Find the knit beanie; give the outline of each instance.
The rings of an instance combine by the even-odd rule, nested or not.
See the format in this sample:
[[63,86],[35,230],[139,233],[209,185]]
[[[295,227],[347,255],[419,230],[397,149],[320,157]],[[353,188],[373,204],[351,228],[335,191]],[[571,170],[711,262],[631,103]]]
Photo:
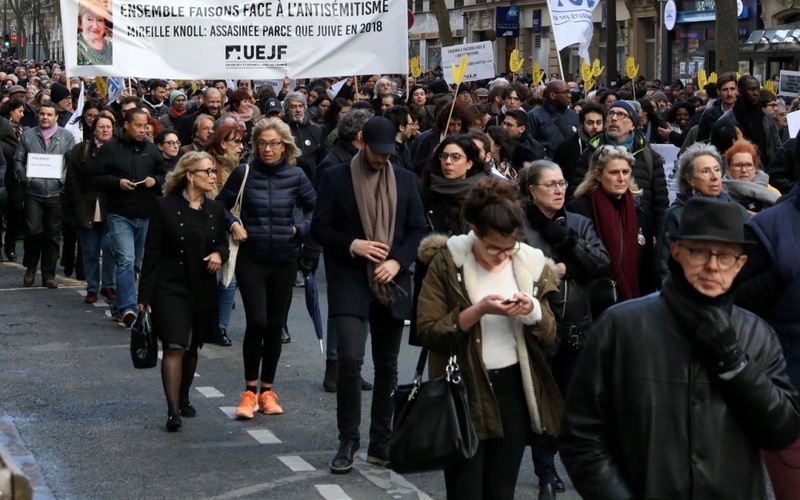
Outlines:
[[54,83],[51,88],[50,99],[52,102],[57,103],[66,98],[71,98],[71,91],[65,86],[59,83]]
[[185,98],[187,97],[185,93],[179,90],[173,90],[170,94],[169,98],[169,102],[170,106],[173,104],[174,100],[181,96]]
[[629,101],[622,100],[618,100],[613,103],[609,108],[609,112],[616,107],[624,109],[630,116],[633,122],[634,126],[638,126],[638,114],[630,103]]

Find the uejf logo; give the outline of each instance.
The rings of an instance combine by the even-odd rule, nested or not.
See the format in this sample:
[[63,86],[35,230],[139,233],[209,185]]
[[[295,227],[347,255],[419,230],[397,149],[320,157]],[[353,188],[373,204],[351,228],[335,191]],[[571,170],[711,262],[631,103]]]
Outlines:
[[270,46],[262,45],[225,45],[225,61],[231,63],[240,62],[244,63],[262,61],[281,60],[287,53],[288,45],[274,45]]

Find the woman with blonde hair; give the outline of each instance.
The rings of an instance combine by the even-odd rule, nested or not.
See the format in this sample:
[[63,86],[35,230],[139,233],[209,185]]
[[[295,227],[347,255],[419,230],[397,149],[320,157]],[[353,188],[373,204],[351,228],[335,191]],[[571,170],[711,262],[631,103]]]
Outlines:
[[590,218],[594,224],[596,232],[609,254],[610,265],[608,277],[614,284],[620,301],[635,298],[654,291],[656,286],[653,275],[653,234],[652,219],[649,206],[641,200],[642,191],[636,184],[632,175],[632,169],[635,159],[624,147],[604,145],[597,148],[591,158],[589,168],[582,183],[576,189],[575,198],[566,205],[566,210]]
[[167,431],[177,431],[182,425],[181,416],[193,417],[197,412],[189,400],[189,392],[198,360],[197,349],[202,346],[207,330],[217,328],[217,290],[216,273],[229,256],[225,225],[225,210],[207,196],[216,188],[216,171],[208,153],[192,152],[183,156],[173,171],[168,176],[163,188],[164,196],[159,199],[159,208],[150,219],[146,242],[139,288],[139,311],[145,309],[151,312],[152,326],[163,344],[162,381],[168,408]]
[[[300,241],[308,233],[316,198],[311,183],[301,168],[294,166],[299,152],[288,125],[278,118],[265,118],[258,121],[253,130],[254,159],[247,165],[240,165],[231,173],[217,198],[227,209],[232,208],[244,181],[240,219],[229,218],[228,224],[234,240],[240,243],[236,266],[236,276],[246,314],[246,328],[243,343],[245,387],[235,415],[240,418],[253,418],[256,408],[266,414],[280,414],[284,411],[278,404],[278,398],[272,388],[282,348],[281,333],[292,295],[300,252]],[[302,209],[302,216],[295,217],[295,207]]]

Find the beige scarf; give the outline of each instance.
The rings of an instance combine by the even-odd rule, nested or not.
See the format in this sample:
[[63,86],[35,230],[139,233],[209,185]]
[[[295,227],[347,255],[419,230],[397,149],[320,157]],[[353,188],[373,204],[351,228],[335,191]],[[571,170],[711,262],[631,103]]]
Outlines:
[[[376,170],[369,165],[360,151],[351,160],[351,173],[356,201],[363,229],[367,240],[385,243],[391,249],[395,226],[397,198],[397,190],[396,181],[392,165],[387,161],[383,168]],[[373,276],[375,269],[380,265],[367,260],[367,274],[374,297],[386,306],[407,294],[404,290],[393,282],[382,284],[374,281]]]

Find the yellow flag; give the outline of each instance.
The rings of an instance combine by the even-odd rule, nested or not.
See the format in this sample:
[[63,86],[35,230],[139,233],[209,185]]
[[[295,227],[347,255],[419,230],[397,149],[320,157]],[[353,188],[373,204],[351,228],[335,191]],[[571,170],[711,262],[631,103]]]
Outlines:
[[593,77],[592,68],[589,64],[582,60],[581,61],[581,76],[585,83],[585,86]]
[[452,72],[454,83],[455,85],[459,85],[462,83],[468,64],[468,55],[464,54],[461,59],[460,63],[458,67],[454,64],[451,65]]
[[626,60],[626,73],[627,77],[631,79],[635,79],[638,75],[639,71],[639,65],[635,64],[634,56],[629,56]]
[[769,79],[764,83],[763,87],[764,89],[769,91],[773,93],[775,93],[774,82],[770,79]]
[[517,49],[515,49],[510,53],[509,67],[510,71],[514,73],[518,72],[522,67],[525,60],[521,58]]
[[546,72],[540,68],[540,66],[538,61],[534,63],[532,73],[532,83],[537,85],[542,82],[545,76]]
[[716,72],[712,72],[709,76],[708,78],[708,82],[711,83],[716,83],[717,81],[717,74]]
[[588,80],[584,80],[584,91],[587,92],[591,91],[594,87],[596,83],[596,78],[595,80],[593,77]]
[[409,62],[410,69],[411,75],[415,78],[419,78],[422,74],[422,70],[420,66],[419,58],[420,57],[416,56],[411,58]]

